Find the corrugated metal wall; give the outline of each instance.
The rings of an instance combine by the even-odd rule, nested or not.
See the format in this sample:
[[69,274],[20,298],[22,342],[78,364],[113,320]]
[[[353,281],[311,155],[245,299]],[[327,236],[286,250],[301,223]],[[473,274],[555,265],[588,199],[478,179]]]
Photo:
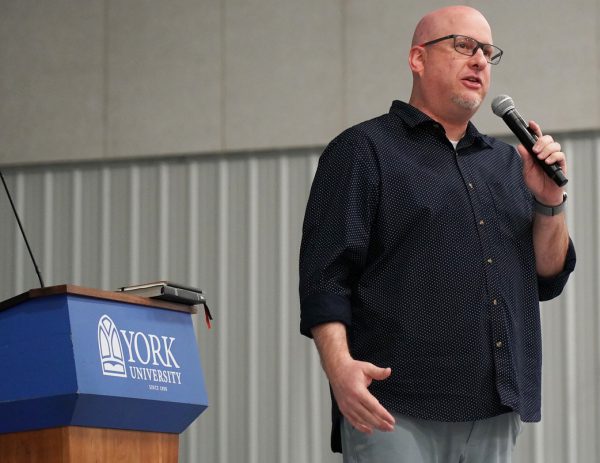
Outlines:
[[[304,208],[320,150],[299,150],[95,164],[67,164],[30,168],[4,168],[4,172],[29,235],[47,285],[69,283],[112,290],[123,284],[166,278],[204,288],[215,315],[214,330],[208,331],[202,322],[196,325],[211,406],[182,437],[181,462],[318,463],[342,461],[329,452],[329,394],[313,345],[298,334],[297,259]],[[578,268],[562,298],[543,305],[544,343],[544,417],[541,425],[526,425],[517,450],[517,462],[600,462],[600,448],[597,437],[600,432],[600,332],[598,268],[600,264],[598,211],[600,203],[600,135],[587,133],[560,137],[570,158],[568,218],[579,255]],[[12,296],[38,284],[4,194],[0,196],[0,299]]]

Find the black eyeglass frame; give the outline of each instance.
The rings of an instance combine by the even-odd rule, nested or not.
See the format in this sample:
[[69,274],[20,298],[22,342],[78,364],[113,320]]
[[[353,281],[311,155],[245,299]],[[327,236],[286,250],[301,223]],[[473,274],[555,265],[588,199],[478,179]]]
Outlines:
[[[493,50],[499,51],[489,58],[485,57],[487,62],[493,65],[497,65],[500,61],[503,54],[503,50],[498,47],[494,45],[480,42],[473,38],[465,35],[459,34],[451,34],[443,37],[441,37],[418,45],[423,47],[437,43],[446,40],[450,39],[454,39],[454,48],[457,52],[466,56],[474,56],[476,52],[481,48],[483,52],[485,47],[492,47]],[[469,55],[469,53],[465,53],[457,48],[456,45],[457,44],[456,39],[462,37],[464,37],[477,43],[477,45]]]

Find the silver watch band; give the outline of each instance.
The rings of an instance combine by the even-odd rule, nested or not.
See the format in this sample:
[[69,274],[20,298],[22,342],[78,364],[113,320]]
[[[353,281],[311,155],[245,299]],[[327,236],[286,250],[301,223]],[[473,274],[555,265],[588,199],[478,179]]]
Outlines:
[[550,216],[554,216],[560,214],[564,209],[567,198],[567,193],[563,191],[563,201],[559,205],[555,206],[548,206],[539,202],[534,198],[534,211],[543,215]]

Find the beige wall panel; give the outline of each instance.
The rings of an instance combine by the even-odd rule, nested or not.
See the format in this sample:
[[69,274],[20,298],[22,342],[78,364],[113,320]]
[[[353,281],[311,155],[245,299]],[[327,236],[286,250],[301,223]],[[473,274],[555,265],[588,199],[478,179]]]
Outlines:
[[342,126],[342,48],[341,1],[297,0],[232,0],[226,2],[225,23],[225,149],[242,149],[323,144]]
[[220,36],[220,4],[218,0],[177,0],[165,2],[156,0],[130,0],[126,2],[106,0],[108,4],[108,157],[123,157],[144,154],[159,154],[182,153],[216,150],[221,149]]
[[387,112],[394,99],[408,101],[411,91],[412,79],[408,64],[408,53],[415,26],[422,16],[433,9],[456,3],[452,1],[435,1],[429,0],[411,4],[410,8],[396,0],[383,0],[375,2],[366,2],[359,0],[351,0],[346,3],[346,20],[345,27],[347,58],[347,82],[345,92],[347,111],[344,121],[346,125],[351,125]]
[[490,133],[499,133],[501,123],[490,110],[490,103],[497,94],[511,95],[524,118],[537,120],[547,131],[579,130],[600,127],[600,50],[597,19],[599,4],[596,0],[550,1],[537,0],[525,2],[514,0],[499,2],[486,0],[471,2],[488,17],[494,33],[494,42],[506,51],[501,64],[493,69],[493,86],[477,118],[479,128]]
[[96,158],[102,155],[102,53],[103,2],[99,0],[81,2],[62,0],[48,2],[29,0],[5,0],[0,5],[0,140],[0,163],[10,164],[39,161]]
[[[412,80],[407,65],[408,45],[416,22],[424,13],[455,1],[425,1],[408,5],[394,0],[362,1],[225,0],[123,1],[106,0],[45,2],[30,0],[5,0],[0,6],[0,135],[4,143],[0,150],[0,164],[13,164],[137,156],[323,145],[347,126],[386,112],[393,98],[408,99]],[[538,120],[548,132],[600,128],[600,2],[593,0],[530,2],[469,1],[487,15],[493,27],[496,43],[507,51],[501,65],[493,69],[492,89],[475,120],[481,130],[494,134],[508,132],[503,123],[490,112],[489,105],[495,94],[511,94],[525,117]]]

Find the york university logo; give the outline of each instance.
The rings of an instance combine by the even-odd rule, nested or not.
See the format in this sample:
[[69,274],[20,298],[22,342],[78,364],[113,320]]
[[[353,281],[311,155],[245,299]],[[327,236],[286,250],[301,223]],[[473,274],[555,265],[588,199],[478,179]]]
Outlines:
[[[182,372],[176,371],[181,368],[172,351],[176,338],[169,336],[159,336],[155,334],[129,330],[118,330],[113,320],[105,314],[100,317],[98,324],[98,344],[101,361],[102,375],[127,378],[128,376],[133,380],[139,380],[154,383],[181,384]],[[161,386],[160,390],[167,390],[166,386]],[[156,388],[149,385],[150,389]]]
[[98,325],[98,341],[103,375],[122,377],[127,377],[122,346],[116,326],[110,317],[103,315],[100,319]]

